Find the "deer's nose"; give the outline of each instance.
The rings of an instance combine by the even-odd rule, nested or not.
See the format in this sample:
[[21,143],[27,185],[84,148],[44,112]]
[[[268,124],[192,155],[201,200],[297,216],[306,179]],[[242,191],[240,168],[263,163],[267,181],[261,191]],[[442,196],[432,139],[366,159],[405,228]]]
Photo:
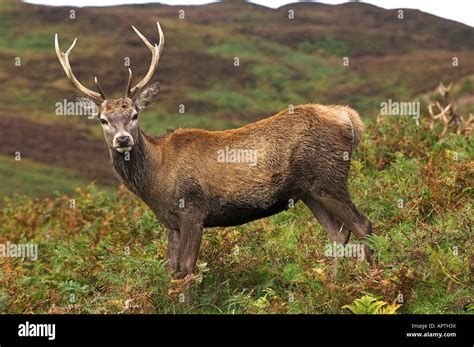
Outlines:
[[129,136],[120,136],[116,137],[116,140],[119,145],[124,145],[128,144],[129,138]]

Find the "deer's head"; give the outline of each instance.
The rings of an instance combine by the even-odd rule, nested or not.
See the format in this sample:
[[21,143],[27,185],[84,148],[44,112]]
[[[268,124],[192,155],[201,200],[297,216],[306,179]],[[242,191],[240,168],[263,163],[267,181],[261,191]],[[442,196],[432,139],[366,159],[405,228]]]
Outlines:
[[128,69],[129,72],[128,81],[124,96],[118,99],[107,98],[96,77],[95,82],[98,92],[92,91],[80,83],[74,75],[71,68],[68,57],[76,43],[77,39],[75,39],[69,49],[64,53],[60,51],[59,46],[57,33],[55,36],[55,45],[56,53],[62,66],[68,77],[84,96],[76,100],[82,104],[85,109],[92,110],[96,115],[102,126],[106,142],[110,148],[121,153],[130,151],[136,143],[139,134],[138,121],[138,114],[146,107],[155,102],[158,96],[159,88],[158,82],[153,83],[149,86],[145,88],[152,78],[158,66],[159,59],[163,49],[164,43],[164,36],[158,21],[157,24],[160,40],[158,45],[152,45],[135,27],[131,26],[137,34],[144,42],[150,50],[152,54],[152,59],[150,67],[144,78],[134,86],[132,88],[132,81],[133,75],[131,69]]

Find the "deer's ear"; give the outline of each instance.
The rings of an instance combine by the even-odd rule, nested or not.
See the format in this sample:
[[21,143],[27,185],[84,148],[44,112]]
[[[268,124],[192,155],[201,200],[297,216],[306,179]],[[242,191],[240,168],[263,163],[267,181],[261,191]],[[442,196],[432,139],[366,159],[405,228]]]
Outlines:
[[84,96],[74,95],[75,100],[76,104],[80,107],[81,113],[81,115],[85,115],[89,118],[95,118],[99,116],[99,105],[97,105],[95,101],[90,98]]
[[143,109],[152,104],[157,100],[159,92],[160,87],[159,82],[155,82],[149,86],[142,91],[136,96],[134,101],[139,111],[143,110]]

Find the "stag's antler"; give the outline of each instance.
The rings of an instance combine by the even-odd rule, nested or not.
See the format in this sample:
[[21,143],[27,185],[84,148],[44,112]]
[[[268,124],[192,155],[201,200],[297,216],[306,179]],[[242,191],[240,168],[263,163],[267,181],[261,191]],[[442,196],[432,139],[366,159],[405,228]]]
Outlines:
[[[430,121],[430,129],[433,129],[435,120],[439,119],[443,125],[443,130],[441,134],[442,136],[446,134],[451,124],[454,124],[453,129],[457,132],[455,133],[469,136],[472,130],[474,118],[472,114],[469,114],[469,116],[466,120],[457,113],[457,107],[448,97],[448,95],[453,86],[453,81],[446,87],[441,81],[437,89],[443,99],[442,103],[448,105],[444,107],[437,101],[428,105],[428,110],[431,118]],[[435,113],[434,108],[438,108],[438,113]]]
[[[157,22],[157,26],[159,33],[159,44],[152,45],[133,25],[133,29],[151,51],[152,55],[151,63],[148,71],[144,78],[133,87],[131,85],[133,76],[131,68],[128,69],[129,73],[125,95],[128,97],[132,97],[142,89],[151,79],[156,71],[158,64],[164,45],[164,36],[159,22]],[[60,51],[57,34],[55,34],[55,49],[59,60],[67,76],[72,82],[81,92],[99,103],[106,99],[105,93],[98,82],[97,77],[93,79],[99,91],[99,93],[92,91],[80,83],[75,76],[72,71],[68,57],[77,42],[77,38],[75,38],[69,49],[64,53]]]
[[446,88],[442,82],[441,81],[439,87],[438,85],[438,90],[440,94],[442,97],[447,98],[448,94],[450,91],[453,85],[453,82],[449,82],[451,83]]
[[[448,116],[448,114],[450,114],[452,110],[452,106],[453,105],[449,104],[443,109],[439,102],[435,102],[437,103],[431,103],[428,107],[429,112],[431,117],[430,124],[430,129],[433,129],[434,125],[434,121],[439,118],[443,124],[443,130],[442,134],[443,136],[446,132],[451,121]],[[435,114],[433,110],[434,105],[440,112],[436,114]]]
[[89,89],[80,83],[75,76],[72,71],[68,57],[70,53],[74,47],[77,41],[76,37],[73,42],[69,48],[65,53],[61,52],[59,46],[57,32],[55,35],[55,47],[56,53],[61,64],[68,78],[82,93],[91,98],[99,103],[106,99],[105,95],[103,91],[98,82],[97,77],[94,78],[94,81],[99,91],[99,93],[93,91]]
[[[446,116],[450,110],[452,106],[453,105],[449,104],[443,109],[443,108],[439,102],[438,101],[435,103],[431,103],[428,107],[429,112],[431,117],[433,120],[441,118],[447,121],[447,117]],[[435,106],[437,107],[440,112],[437,114],[434,113],[433,108]]]
[[131,89],[131,83],[133,75],[131,69],[129,69],[129,76],[127,85],[126,96],[132,97],[146,85],[150,81],[154,74],[158,66],[158,64],[164,45],[164,36],[161,28],[159,22],[157,22],[157,26],[159,33],[159,44],[152,45],[133,25],[132,27],[133,29],[151,51],[152,55],[151,63],[148,71],[144,78],[139,82]]

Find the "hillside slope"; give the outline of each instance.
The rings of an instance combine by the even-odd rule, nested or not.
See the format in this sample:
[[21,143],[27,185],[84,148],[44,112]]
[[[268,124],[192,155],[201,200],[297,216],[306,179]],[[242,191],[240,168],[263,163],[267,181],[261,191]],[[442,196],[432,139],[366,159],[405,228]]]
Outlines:
[[[71,55],[72,66],[79,79],[92,88],[93,76],[97,75],[108,95],[119,96],[124,87],[127,75],[123,60],[128,56],[137,79],[145,73],[149,63],[149,52],[129,27],[134,24],[149,38],[157,39],[155,21],[159,19],[165,33],[166,42],[157,77],[161,84],[161,100],[140,119],[145,132],[158,133],[172,127],[187,126],[219,129],[237,126],[269,115],[292,104],[311,102],[349,104],[367,119],[378,112],[380,101],[390,99],[407,100],[436,86],[439,80],[449,81],[474,72],[474,28],[413,10],[404,10],[404,20],[397,19],[397,12],[361,3],[354,3],[335,6],[316,3],[297,3],[275,10],[248,3],[218,3],[201,6],[167,6],[157,4],[94,8],[48,7],[5,0],[0,6],[0,82],[4,87],[0,97],[0,127],[3,137],[0,153],[11,158],[19,150],[24,158],[65,167],[102,184],[110,184],[114,182],[101,132],[94,120],[54,115],[55,103],[76,93],[61,69],[53,50],[54,33],[59,32],[61,48],[65,51],[75,36],[79,39]],[[459,58],[459,66],[452,67],[453,56]],[[343,66],[342,58],[348,56],[350,66]],[[288,10],[294,10],[295,19],[288,19]],[[177,113],[180,105],[185,105],[185,114]],[[179,19],[179,10],[184,10],[185,19]],[[15,66],[16,57],[21,58],[21,66]],[[76,18],[70,19],[72,9]],[[236,56],[240,65],[234,66]]]

